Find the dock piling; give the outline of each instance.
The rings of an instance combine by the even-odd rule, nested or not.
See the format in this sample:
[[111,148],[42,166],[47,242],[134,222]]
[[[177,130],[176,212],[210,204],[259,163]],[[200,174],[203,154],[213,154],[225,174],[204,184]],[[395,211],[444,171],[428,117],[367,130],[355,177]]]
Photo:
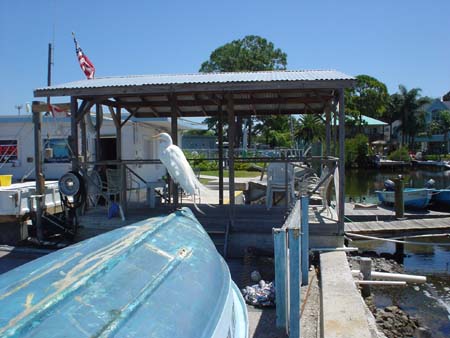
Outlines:
[[404,200],[403,196],[404,184],[402,175],[398,175],[398,177],[394,179],[395,187],[395,215],[397,219],[403,219],[404,217]]
[[[363,280],[368,281],[372,280],[371,279],[372,264],[372,260],[370,258],[362,257],[360,261],[360,270],[363,276]],[[362,296],[365,297],[369,297],[370,295],[370,285],[365,284],[363,285],[362,286]]]

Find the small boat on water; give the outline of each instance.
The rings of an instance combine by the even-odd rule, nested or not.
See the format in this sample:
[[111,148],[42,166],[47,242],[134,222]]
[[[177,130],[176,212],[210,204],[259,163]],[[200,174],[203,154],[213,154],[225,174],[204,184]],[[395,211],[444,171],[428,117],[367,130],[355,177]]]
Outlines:
[[432,192],[432,202],[433,202],[440,205],[450,206],[450,189],[433,189]]
[[417,166],[433,168],[440,168],[446,170],[450,170],[450,161],[441,161],[427,160],[421,161],[417,160],[413,160],[412,163]]
[[208,235],[189,209],[184,208],[168,216],[153,218],[120,228],[57,251],[21,266],[0,276],[0,337],[7,337],[183,337],[246,338],[248,334],[248,322],[246,306],[238,288],[231,279],[228,266],[218,252]]
[[[426,208],[429,204],[431,200],[432,196],[432,189],[422,188],[405,188],[403,192],[403,196],[404,204],[405,208],[413,208],[422,209]],[[391,190],[384,190],[382,191],[376,191],[379,201],[383,203],[390,204],[395,204],[395,191]]]

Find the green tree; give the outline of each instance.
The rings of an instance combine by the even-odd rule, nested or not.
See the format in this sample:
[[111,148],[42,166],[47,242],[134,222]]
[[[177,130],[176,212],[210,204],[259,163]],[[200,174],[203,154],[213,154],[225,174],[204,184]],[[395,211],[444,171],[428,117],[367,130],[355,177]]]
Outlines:
[[[280,70],[286,69],[287,63],[287,54],[275,47],[273,43],[261,37],[253,35],[249,35],[241,39],[235,40],[224,45],[214,50],[211,54],[209,60],[203,62],[200,68],[199,72],[223,72],[246,71],[257,71]],[[217,133],[217,117],[208,117],[203,122],[207,124],[209,128]],[[248,121],[250,129],[255,136],[258,131],[264,132],[266,139],[268,134],[264,126],[257,128],[252,126],[254,121],[251,117]],[[273,117],[269,116],[265,116],[257,119],[258,124],[267,123],[275,125],[279,125],[279,121],[267,122]],[[242,118],[238,117],[237,126],[237,145],[242,137]],[[276,129],[277,134],[284,131]],[[224,126],[228,125],[225,120]],[[274,139],[280,139],[278,136]],[[288,117],[284,118],[288,121]]]
[[315,141],[319,141],[324,139],[325,135],[325,124],[319,116],[311,114],[306,114],[308,115],[303,115],[299,117],[299,123],[295,132],[296,138],[300,138],[302,140],[306,143],[310,144]]
[[399,93],[400,97],[399,114],[401,120],[402,140],[401,144],[405,144],[407,141],[412,145],[414,138],[417,132],[417,125],[418,109],[423,105],[429,102],[429,98],[425,97],[420,97],[421,88],[414,88],[409,90],[403,85],[399,85]]
[[235,40],[218,48],[211,53],[209,60],[202,63],[200,72],[222,72],[245,71],[254,71],[275,70],[286,69],[287,61],[287,54],[283,52],[279,48],[275,48],[274,44],[261,37],[253,35],[243,37],[243,39]]
[[392,139],[393,133],[393,128],[392,126],[395,121],[400,119],[401,117],[401,112],[402,98],[400,94],[396,93],[391,95],[390,96],[388,100],[387,107],[387,108],[382,117],[384,121],[388,123],[390,128],[390,139]]
[[450,111],[441,111],[439,119],[439,123],[441,127],[441,129],[444,134],[444,141],[446,154],[449,154],[449,142],[450,122]]
[[353,115],[359,122],[359,130],[362,131],[362,115],[366,115],[375,118],[379,118],[385,113],[389,97],[386,85],[375,78],[367,75],[358,75],[356,78],[356,83],[354,87],[346,90],[345,92],[346,108],[347,113]]

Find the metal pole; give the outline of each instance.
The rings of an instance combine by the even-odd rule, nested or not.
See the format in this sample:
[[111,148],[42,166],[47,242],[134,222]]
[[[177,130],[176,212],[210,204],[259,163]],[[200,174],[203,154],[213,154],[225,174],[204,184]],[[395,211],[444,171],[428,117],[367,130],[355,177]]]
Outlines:
[[[42,118],[42,114],[37,111],[33,111],[34,132],[35,160],[36,186],[36,221],[37,237],[39,242],[43,240],[42,223],[42,214],[45,207],[45,202],[43,198],[45,191],[45,180],[42,171],[42,142],[41,138]],[[33,106],[39,103],[37,102],[33,102]]]

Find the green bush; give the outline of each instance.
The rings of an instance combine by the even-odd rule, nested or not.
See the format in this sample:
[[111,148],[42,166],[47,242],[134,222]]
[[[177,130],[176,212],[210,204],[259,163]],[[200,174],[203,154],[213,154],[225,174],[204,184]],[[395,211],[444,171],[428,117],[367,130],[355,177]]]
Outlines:
[[352,138],[345,140],[345,162],[346,166],[362,166],[367,163],[368,155],[369,154],[368,137],[362,134],[359,134]]
[[410,159],[410,157],[408,149],[405,147],[400,147],[400,148],[392,152],[388,155],[388,159],[390,160],[403,161],[409,161]]
[[204,155],[196,154],[198,153],[188,152],[184,152],[186,157],[188,161],[192,168],[200,169],[201,171],[212,170],[218,170],[218,162],[216,161],[206,160]]

